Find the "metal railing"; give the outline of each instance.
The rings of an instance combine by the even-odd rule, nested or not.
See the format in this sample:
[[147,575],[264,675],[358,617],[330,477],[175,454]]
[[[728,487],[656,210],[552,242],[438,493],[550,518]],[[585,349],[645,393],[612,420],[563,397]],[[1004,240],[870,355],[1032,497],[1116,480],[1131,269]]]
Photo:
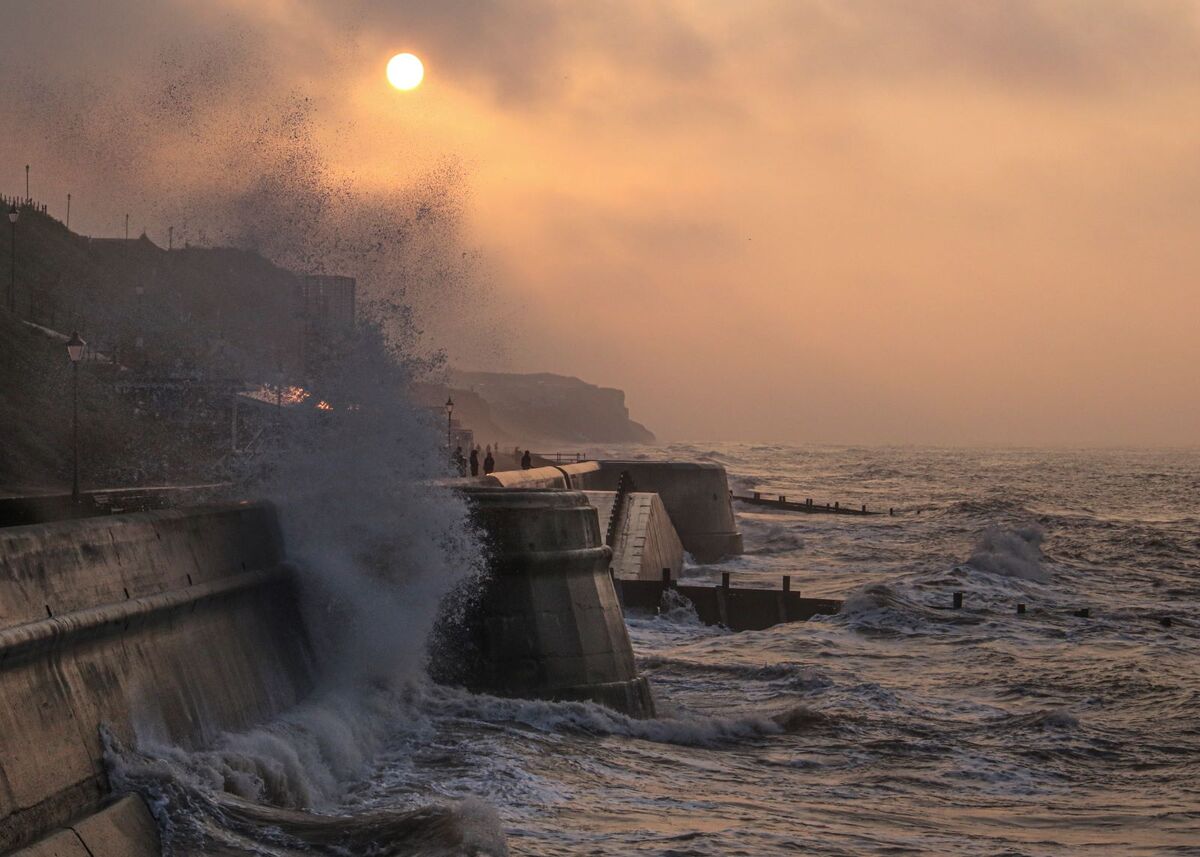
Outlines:
[[530,454],[536,458],[540,458],[551,462],[555,464],[574,463],[579,463],[588,459],[586,453],[580,452],[534,452]]

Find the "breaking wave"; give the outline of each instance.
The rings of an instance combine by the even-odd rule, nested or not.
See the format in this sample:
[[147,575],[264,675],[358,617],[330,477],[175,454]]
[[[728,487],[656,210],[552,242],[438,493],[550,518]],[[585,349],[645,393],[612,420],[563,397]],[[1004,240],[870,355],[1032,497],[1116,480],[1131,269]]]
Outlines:
[[741,716],[712,716],[696,715],[640,720],[590,702],[559,702],[491,697],[445,688],[431,688],[427,702],[428,709],[439,717],[491,723],[518,723],[543,732],[574,732],[595,735],[620,735],[658,743],[700,747],[715,747],[767,736],[798,732],[828,723],[828,716],[802,705],[791,705],[769,713]]
[[213,750],[189,752],[170,746],[126,747],[109,730],[101,730],[110,781],[117,792],[137,792],[145,799],[159,826],[165,855],[223,853],[290,855],[336,855],[418,857],[507,855],[507,844],[494,809],[480,800],[439,803],[418,808],[344,812],[332,802],[346,781],[342,776],[363,773],[362,745],[334,723],[332,715],[352,712],[334,706],[313,717],[312,706],[307,711],[242,734],[226,735]]
[[999,576],[1041,582],[1048,582],[1049,576],[1043,565],[1043,555],[1040,547],[1044,536],[1043,530],[1035,525],[1014,529],[1005,529],[990,527],[980,536],[967,563],[972,568],[978,571]]
[[768,523],[751,527],[747,521],[744,525],[746,532],[753,532],[752,546],[744,552],[749,555],[767,555],[791,553],[802,550],[804,546],[804,540],[796,527],[785,524]]

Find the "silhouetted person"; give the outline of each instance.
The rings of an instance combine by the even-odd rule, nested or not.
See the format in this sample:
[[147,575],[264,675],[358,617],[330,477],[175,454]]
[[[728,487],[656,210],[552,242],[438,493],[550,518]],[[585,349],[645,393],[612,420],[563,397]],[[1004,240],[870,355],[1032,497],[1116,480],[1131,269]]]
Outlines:
[[453,455],[453,463],[459,475],[464,477],[466,474],[466,462],[461,445],[456,448],[456,449]]
[[489,447],[483,463],[485,475],[490,474],[495,470],[495,461]]
[[469,459],[470,474],[474,477],[479,475],[479,452],[477,448],[472,448]]
[[527,470],[532,468],[532,458],[529,450],[525,450],[525,451],[521,458],[521,468]]

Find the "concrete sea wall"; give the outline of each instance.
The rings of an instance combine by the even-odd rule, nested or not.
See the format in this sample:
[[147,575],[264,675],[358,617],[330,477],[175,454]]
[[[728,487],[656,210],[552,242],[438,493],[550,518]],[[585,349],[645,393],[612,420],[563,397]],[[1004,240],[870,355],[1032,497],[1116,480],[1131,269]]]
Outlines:
[[[241,503],[0,528],[0,855],[20,849],[22,857],[135,855],[157,854],[158,840],[140,798],[114,803],[104,767],[100,728],[106,725],[120,742],[135,745],[150,740],[189,749],[208,747],[224,732],[245,730],[298,704],[314,687],[315,664],[274,508],[266,503]],[[741,550],[721,467],[640,462],[589,463],[499,474],[464,486],[491,541],[496,583],[479,601],[486,608],[476,631],[485,648],[477,686],[500,694],[558,699],[591,699],[637,716],[654,716],[649,686],[638,674],[609,569],[613,553],[604,543],[596,510],[574,486],[613,490],[624,469],[651,501],[631,504],[665,534],[673,521],[684,546],[699,556]],[[654,566],[669,560],[653,552]]]
[[[634,579],[661,581],[663,569],[669,570],[672,579],[678,579],[682,570],[684,549],[659,495],[647,492],[633,492],[626,495],[613,530],[611,569],[618,579]],[[584,491],[585,496],[596,509],[602,526],[610,519],[618,492]]]
[[608,460],[567,465],[560,468],[567,476],[573,489],[616,491],[622,472],[629,472],[635,491],[655,493],[659,495],[685,549],[700,561],[707,562],[742,553],[743,547],[742,535],[738,530],[731,503],[726,472],[719,464],[636,460],[626,461]]
[[47,837],[27,854],[127,854],[158,853],[140,809],[100,810],[109,793],[98,728],[104,723],[123,741],[152,738],[187,748],[209,745],[222,731],[244,729],[295,705],[312,688],[312,661],[273,508],[265,504],[235,504],[0,529],[0,854]]
[[553,490],[514,490],[475,488],[464,491],[477,522],[486,533],[492,573],[478,602],[479,617],[471,623],[474,630],[473,663],[466,678],[469,686],[501,695],[568,700],[592,700],[634,716],[654,716],[654,706],[647,681],[637,675],[631,643],[609,570],[612,553],[602,540],[596,510],[580,492]]

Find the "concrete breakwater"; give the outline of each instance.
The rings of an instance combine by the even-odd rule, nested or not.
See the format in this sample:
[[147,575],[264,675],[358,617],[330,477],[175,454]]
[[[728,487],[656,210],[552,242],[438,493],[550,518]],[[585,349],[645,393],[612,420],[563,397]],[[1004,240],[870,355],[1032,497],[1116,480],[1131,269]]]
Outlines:
[[[144,805],[136,798],[112,804],[100,730],[105,725],[122,744],[158,743],[188,749],[208,748],[222,733],[244,731],[301,703],[316,685],[316,664],[274,508],[267,503],[238,503],[0,528],[0,854],[23,848],[22,857],[157,854],[157,837]],[[596,508],[613,492],[625,496],[625,526],[610,529],[626,548],[647,532],[663,532],[637,559],[637,576],[649,575],[641,566],[676,566],[680,542],[704,557],[741,549],[721,467],[653,462],[587,462],[491,477],[509,488],[463,485],[489,544],[493,575],[479,600],[482,610],[471,630],[481,655],[470,686],[496,694],[598,702],[636,717],[655,715],[647,680],[638,675],[612,577],[614,561]]]
[[[239,732],[271,719],[301,702],[316,685],[316,663],[274,508],[267,503],[241,503],[0,528],[0,855],[19,850],[20,857],[150,855],[160,851],[155,826],[139,798],[114,803],[104,764],[103,726],[128,747],[151,742],[189,750],[209,748],[223,732]],[[482,644],[476,688],[506,695],[595,701],[635,716],[654,716],[648,683],[637,675],[629,639],[609,571],[611,552],[602,539],[596,510],[580,492],[477,489],[468,492],[479,522],[487,532],[495,577],[479,602],[486,608],[473,632]]]
[[103,723],[124,743],[148,738],[188,748],[205,747],[222,731],[244,729],[297,704],[312,688],[313,664],[292,581],[283,562],[283,547],[273,508],[266,504],[236,504],[0,529],[0,854],[50,835],[27,854],[158,854],[158,842],[139,802],[102,809],[109,794],[99,728]]
[[470,623],[475,657],[468,683],[481,690],[504,695],[570,700],[593,700],[636,717],[653,717],[654,707],[647,680],[637,675],[632,648],[609,570],[612,552],[603,542],[595,509],[580,492],[553,490],[515,490],[476,488],[465,491],[476,519],[486,533],[492,574],[478,600],[478,619]]
[[512,488],[551,488],[607,492],[616,492],[624,472],[632,481],[633,491],[658,494],[684,549],[701,562],[712,562],[742,553],[743,541],[733,512],[726,472],[719,464],[707,463],[634,460],[605,460],[494,473],[484,478],[483,483]]

